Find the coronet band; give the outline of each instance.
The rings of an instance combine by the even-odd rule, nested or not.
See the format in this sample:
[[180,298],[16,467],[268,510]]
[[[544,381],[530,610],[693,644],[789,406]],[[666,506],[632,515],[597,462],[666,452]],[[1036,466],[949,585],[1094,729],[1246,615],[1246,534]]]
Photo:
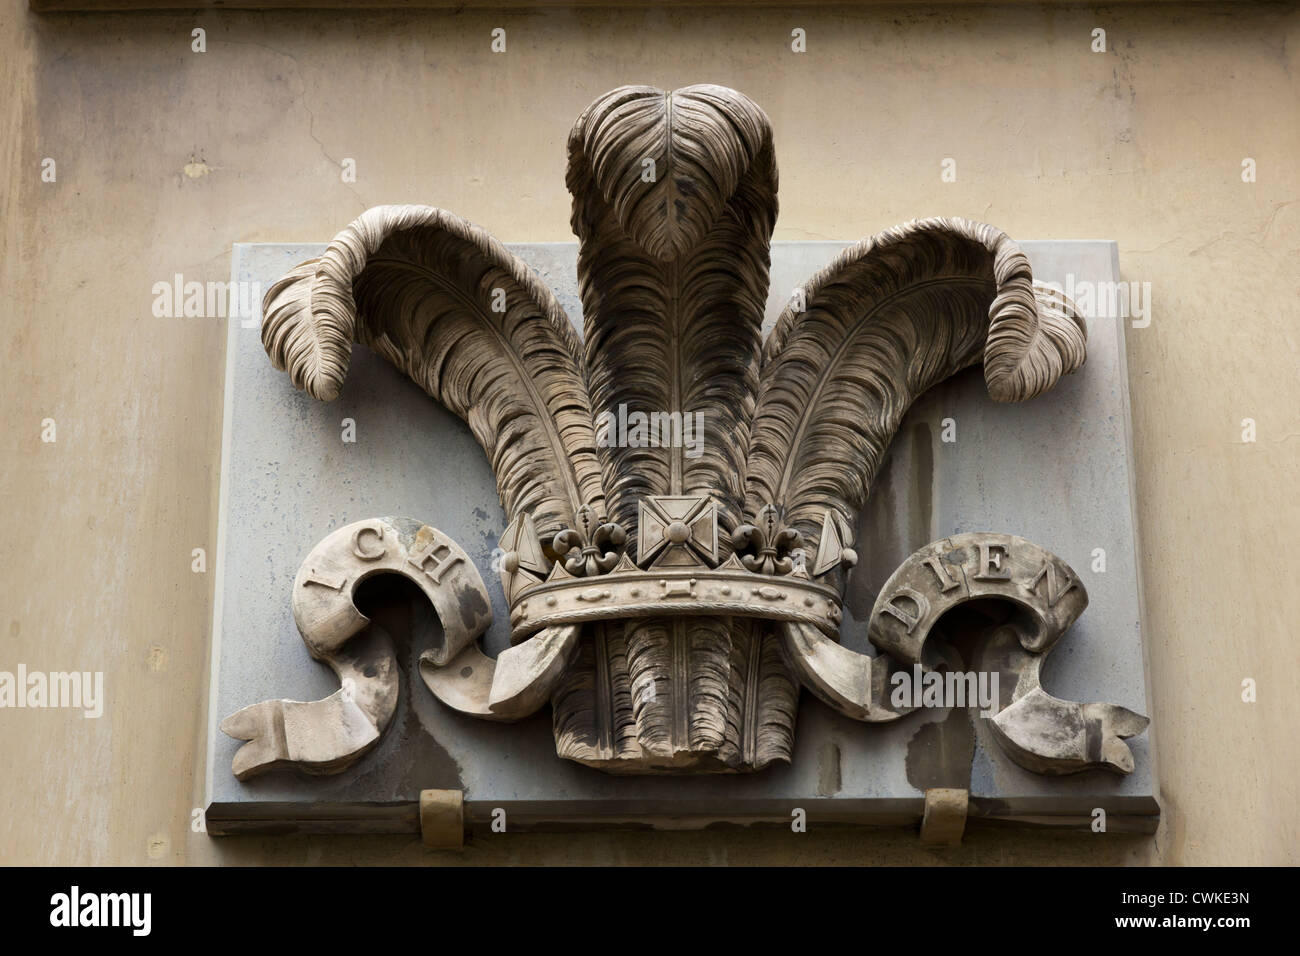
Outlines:
[[616,571],[594,577],[553,578],[524,590],[510,609],[511,639],[515,644],[544,628],[612,619],[671,616],[734,616],[799,622],[815,626],[830,636],[837,636],[841,614],[839,597],[835,589],[798,575],[768,576],[725,566],[714,570],[706,567]]

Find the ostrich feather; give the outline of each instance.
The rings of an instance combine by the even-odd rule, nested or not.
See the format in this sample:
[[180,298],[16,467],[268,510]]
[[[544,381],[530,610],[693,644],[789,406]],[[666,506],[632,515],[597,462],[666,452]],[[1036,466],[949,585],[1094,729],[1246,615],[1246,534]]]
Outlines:
[[[768,243],[776,216],[776,170],[768,118],[749,98],[726,88],[703,85],[667,92],[649,87],[623,87],[597,99],[580,117],[569,137],[568,187],[574,198],[572,226],[580,241],[578,272],[585,319],[585,353],[609,515],[636,536],[639,500],[651,495],[701,495],[717,503],[719,523],[728,532],[741,519],[745,454],[756,392],[769,264]],[[646,758],[668,768],[695,762],[700,753],[716,754],[727,740],[733,640],[748,639],[748,628],[724,618],[641,619],[626,626],[625,648],[636,736]],[[625,415],[679,415],[682,422],[704,423],[693,449],[680,442],[634,444],[606,434],[600,420],[621,418]]]
[[995,402],[1021,401],[1041,394],[1085,361],[1086,326],[1067,298],[1034,283],[1027,259],[1012,239],[992,226],[955,218],[915,221],[871,237],[849,249],[806,284],[802,312],[793,304],[783,312],[765,345],[760,392],[748,457],[746,510],[751,515],[768,502],[784,509],[786,522],[816,542],[827,509],[838,518],[843,530],[854,528],[880,461],[911,402],[925,390],[982,358],[988,390]]
[[557,753],[562,757],[605,769],[617,769],[619,761],[634,761],[642,756],[641,745],[637,741],[623,621],[593,623],[584,626],[582,640],[575,658],[552,694],[553,728]]
[[575,509],[586,502],[601,508],[602,497],[591,411],[579,360],[577,337],[553,295],[518,258],[480,228],[444,210],[419,206],[383,206],[370,209],[337,235],[320,258],[299,265],[266,293],[262,341],[275,366],[287,370],[294,385],[327,402],[340,394],[354,340],[371,347],[467,423],[489,458],[508,519],[529,512],[544,539],[571,525]]
[[743,469],[761,350],[761,325],[768,284],[768,244],[776,214],[776,173],[768,117],[744,95],[716,86],[694,86],[671,92],[645,87],[623,87],[599,98],[581,115],[569,137],[568,187],[574,198],[572,225],[581,242],[578,269],[584,312],[588,379],[595,413],[677,413],[703,415],[704,433],[698,458],[683,447],[600,447],[609,515],[635,535],[638,500],[645,495],[700,494],[717,500],[724,528],[736,524],[743,501]]
[[775,761],[790,762],[800,687],[787,665],[778,636],[770,623],[765,621],[733,619],[731,631],[731,663],[729,679],[729,706],[726,711],[725,738],[719,749],[719,757],[729,765],[762,769]]

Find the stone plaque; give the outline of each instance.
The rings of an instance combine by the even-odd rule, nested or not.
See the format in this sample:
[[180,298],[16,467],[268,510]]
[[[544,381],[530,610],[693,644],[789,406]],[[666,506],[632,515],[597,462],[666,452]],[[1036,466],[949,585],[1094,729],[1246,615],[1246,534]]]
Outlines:
[[[355,346],[337,400],[317,403],[268,362],[256,323],[232,320],[228,347],[208,764],[208,832],[415,832],[458,813],[468,828],[486,830],[499,810],[511,831],[532,827],[782,825],[802,810],[809,824],[925,825],[938,835],[959,806],[968,826],[1002,822],[1084,828],[1104,809],[1109,830],[1153,831],[1158,822],[1143,662],[1123,318],[1108,312],[1106,291],[1120,276],[1113,242],[1022,242],[1036,280],[1091,294],[1086,363],[1025,404],[995,404],[978,366],[921,393],[901,420],[852,527],[755,510],[744,526],[698,495],[649,495],[630,505],[620,539],[605,515],[575,518],[556,562],[502,505],[497,479],[471,429],[365,346]],[[672,618],[674,594],[703,605],[705,590],[733,629],[755,602],[787,637],[770,669],[776,697],[791,712],[758,727],[719,730],[720,743],[658,749],[653,714],[668,680],[627,682],[647,736],[621,751],[597,703],[579,705],[584,668],[599,676],[609,643],[563,649],[534,635],[571,630],[609,601]],[[798,288],[850,243],[773,242],[764,334],[804,291]],[[577,243],[509,245],[549,288],[581,336]],[[235,247],[232,279],[266,290],[325,245],[248,244]],[[989,707],[919,706],[924,675],[945,670],[1000,675],[1000,695]],[[501,691],[513,634],[518,665],[530,680]],[[915,701],[891,701],[899,676],[916,678]],[[360,603],[379,608],[370,624],[349,615],[355,582]],[[478,586],[486,602],[478,613],[452,599]],[[746,573],[765,578],[744,602],[734,589]],[[843,602],[828,601],[823,580],[843,574]],[[695,722],[663,731],[694,740]],[[614,415],[605,426],[625,433],[630,424]],[[884,693],[861,687],[878,672]],[[992,606],[1029,609],[998,618]],[[541,683],[550,699],[528,696]]]

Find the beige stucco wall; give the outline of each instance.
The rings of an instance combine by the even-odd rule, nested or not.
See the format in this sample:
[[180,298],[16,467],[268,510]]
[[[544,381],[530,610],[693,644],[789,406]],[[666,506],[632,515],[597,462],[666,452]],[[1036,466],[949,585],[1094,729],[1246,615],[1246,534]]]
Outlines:
[[[99,721],[66,711],[0,710],[0,862],[133,863],[441,861],[1300,863],[1296,821],[1300,711],[1293,626],[1300,614],[1291,556],[1300,533],[1297,259],[1300,254],[1300,12],[1283,6],[853,8],[840,12],[801,10],[199,14],[36,17],[15,0],[0,11],[0,207],[4,309],[0,497],[0,669],[104,670],[109,704]],[[572,120],[592,96],[623,82],[678,86],[702,80],[732,85],[754,97],[772,116],[782,177],[778,239],[854,238],[918,215],[955,214],[988,220],[1022,238],[1116,238],[1125,278],[1153,284],[1153,324],[1129,335],[1149,660],[1164,823],[1158,837],[982,833],[955,851],[920,848],[913,833],[519,835],[480,841],[460,858],[427,853],[408,839],[213,840],[190,831],[191,809],[201,805],[212,575],[190,572],[192,548],[215,549],[224,333],[221,320],[153,318],[151,285],[162,278],[227,279],[232,241],[323,240],[368,205],[412,200],[450,207],[508,240],[568,240],[563,141]],[[492,27],[508,28],[508,53],[488,52]],[[958,183],[940,184],[941,158],[958,159]],[[1107,29],[1110,53],[1089,52],[1092,28]],[[792,27],[807,29],[808,53],[789,52]],[[207,29],[207,53],[190,52],[192,27]],[[340,182],[342,158],[357,159],[357,183]],[[1242,158],[1258,161],[1258,183],[1241,182]],[[42,158],[57,160],[57,183],[41,183]],[[1245,677],[1258,681],[1258,703],[1240,701]],[[1257,421],[1258,442],[1241,442],[1241,419]],[[44,418],[57,420],[57,443],[39,440]]]

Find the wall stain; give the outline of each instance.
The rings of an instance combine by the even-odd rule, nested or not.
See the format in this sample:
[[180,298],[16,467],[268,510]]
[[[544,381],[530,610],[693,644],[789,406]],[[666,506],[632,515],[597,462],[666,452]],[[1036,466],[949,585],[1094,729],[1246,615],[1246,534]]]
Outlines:
[[833,741],[825,741],[819,750],[818,795],[823,796],[832,796],[838,793],[842,788],[841,755],[839,746]]
[[954,707],[944,720],[923,724],[908,742],[905,766],[907,779],[912,786],[921,791],[933,788],[948,788],[969,789],[972,765],[975,749],[975,729],[967,709]]

